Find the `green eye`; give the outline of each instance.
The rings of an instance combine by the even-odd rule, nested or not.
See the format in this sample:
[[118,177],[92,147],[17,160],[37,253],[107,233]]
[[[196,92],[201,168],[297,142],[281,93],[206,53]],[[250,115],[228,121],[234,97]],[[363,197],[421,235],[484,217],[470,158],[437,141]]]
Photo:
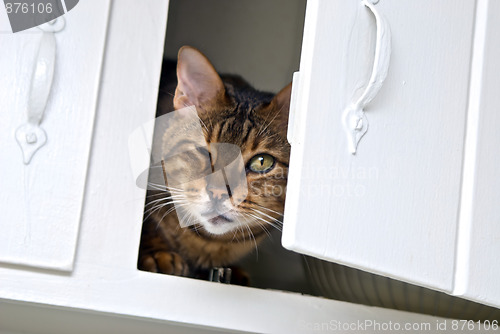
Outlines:
[[268,154],[259,154],[251,158],[248,164],[248,168],[253,172],[260,173],[265,173],[269,171],[274,168],[275,162],[275,158],[272,156]]

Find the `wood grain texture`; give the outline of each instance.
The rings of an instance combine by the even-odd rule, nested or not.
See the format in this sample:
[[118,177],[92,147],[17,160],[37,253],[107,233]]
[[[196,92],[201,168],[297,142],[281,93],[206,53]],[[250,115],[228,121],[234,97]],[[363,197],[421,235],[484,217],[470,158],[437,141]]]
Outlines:
[[369,77],[373,56],[375,25],[368,11],[359,1],[333,1],[311,0],[308,5],[300,71],[300,93],[297,100],[294,130],[284,227],[283,243],[287,248],[328,260],[447,292],[453,291],[456,243],[469,80],[475,1],[423,1],[419,2],[383,0],[376,7],[388,20],[392,34],[392,53],[388,76],[379,94],[365,109],[370,125],[354,156],[349,154],[341,120],[342,112],[353,96],[360,94]]
[[62,270],[72,270],[77,240],[97,99],[108,17],[109,1],[84,1],[73,11],[65,15],[66,28],[55,35],[57,46],[56,65],[52,89],[41,125],[47,133],[48,141],[36,154],[29,165],[23,165],[21,151],[14,137],[15,129],[27,121],[27,110],[30,83],[41,32],[37,27],[17,34],[7,33],[0,34],[0,107],[0,176],[0,261],[10,263]]

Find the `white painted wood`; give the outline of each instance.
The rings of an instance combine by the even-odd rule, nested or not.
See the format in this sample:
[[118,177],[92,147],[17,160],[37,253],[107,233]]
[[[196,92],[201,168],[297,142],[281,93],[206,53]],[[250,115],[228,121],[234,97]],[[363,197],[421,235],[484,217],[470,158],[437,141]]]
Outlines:
[[387,79],[378,95],[365,109],[370,125],[358,148],[356,155],[350,154],[342,126],[342,112],[348,102],[361,93],[368,80],[373,60],[375,25],[370,13],[359,1],[310,0],[307,9],[297,102],[295,109],[290,168],[284,226],[283,244],[288,249],[450,293],[453,289],[462,164],[468,93],[475,1],[419,1],[381,0],[375,6],[387,18],[392,34],[392,53]]
[[462,192],[462,198],[457,255],[457,269],[455,277],[455,293],[471,299],[479,300],[490,305],[500,307],[500,286],[497,281],[500,276],[500,262],[498,258],[500,251],[500,188],[500,171],[497,158],[500,154],[499,140],[500,110],[500,82],[497,77],[500,72],[500,41],[497,35],[500,28],[500,2],[492,0],[479,0],[477,9],[470,91]]
[[20,148],[14,137],[14,130],[27,121],[27,111],[30,84],[35,58],[42,32],[37,28],[14,34],[5,30],[7,18],[2,9],[0,28],[0,111],[0,176],[0,262],[71,271],[75,254],[94,119],[108,18],[109,0],[87,0],[80,3],[77,8],[64,16],[66,23],[64,30],[55,34],[57,49],[53,86],[41,125],[47,134],[47,142],[35,155],[29,165],[24,165]]
[[149,319],[119,315],[112,313],[105,313],[58,307],[49,307],[37,304],[9,302],[0,302],[0,334],[22,333],[31,334],[66,334],[70,333],[77,334],[99,333],[142,334],[163,334],[167,333],[184,334],[195,334],[204,333],[209,334],[232,333],[244,333],[219,329],[212,329],[208,327],[181,324],[165,321],[156,321]]
[[5,10],[0,10],[0,33],[12,33],[11,26],[10,28],[9,20],[7,14]]
[[[232,331],[243,331],[255,333],[307,333],[316,331],[308,330],[309,326],[337,321],[352,323],[368,320],[383,322],[419,323],[424,322],[434,324],[440,318],[331,300],[291,293],[217,284],[209,282],[137,271],[135,268],[108,265],[104,266],[96,266],[79,262],[72,277],[67,277],[42,273],[26,273],[0,268],[2,283],[0,290],[0,297],[12,301],[30,302],[66,308],[87,310],[104,314],[109,313],[129,317],[138,317],[148,320],[173,322],[179,325],[191,325],[208,327]],[[0,321],[0,332],[7,323]]]
[[[136,265],[145,196],[145,191],[137,187],[129,166],[128,137],[139,125],[154,117],[160,70],[168,1],[146,0],[136,7],[136,0],[121,0],[113,3],[99,102],[87,180],[78,250],[73,272],[69,275],[40,270],[27,270],[0,265],[0,331],[36,331],[50,333],[67,332],[67,328],[44,322],[37,314],[47,315],[49,320],[54,316],[50,311],[38,309],[34,303],[67,310],[57,314],[66,320],[73,320],[77,323],[92,321],[91,332],[97,328],[130,332],[138,325],[133,321],[129,322],[131,327],[124,328],[112,314],[143,322],[144,332],[156,333],[158,320],[167,332],[181,325],[209,327],[233,332],[244,331],[263,333],[299,333],[316,332],[315,326],[324,326],[335,320],[356,323],[367,319],[380,322],[436,323],[437,318],[392,310],[380,309],[290,293],[225,285],[178,277],[137,271]],[[24,320],[22,324],[11,319],[16,310],[34,316],[28,318],[39,326],[31,326]],[[96,316],[88,315],[89,310]]]

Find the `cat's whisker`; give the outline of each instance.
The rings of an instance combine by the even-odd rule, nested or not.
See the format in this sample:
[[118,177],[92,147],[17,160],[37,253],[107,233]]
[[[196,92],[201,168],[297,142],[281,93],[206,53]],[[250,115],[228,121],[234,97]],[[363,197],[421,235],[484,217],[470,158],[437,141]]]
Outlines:
[[206,130],[208,134],[209,131],[206,125],[202,119],[201,119],[197,113],[196,114],[199,120]]
[[252,240],[253,238],[253,242],[255,247],[257,259],[258,261],[258,248],[256,240],[254,235],[253,234],[253,233],[248,225],[249,224],[244,224],[244,225],[247,229],[249,233],[249,239]]
[[158,229],[161,223],[165,217],[169,214],[173,212],[178,208],[190,204],[188,203],[179,203],[181,204],[177,204],[171,208],[166,211],[162,216],[158,222],[157,226],[156,228]]
[[193,227],[195,231],[195,232],[199,237],[200,235],[198,229],[198,225],[196,222],[194,225],[193,223]]
[[[162,194],[166,194],[164,193],[175,195],[184,195],[184,193],[176,191],[171,191],[167,189],[163,188],[159,188],[155,186],[148,186],[153,189],[151,189],[149,190],[157,191],[161,193]],[[157,196],[160,194],[156,194],[153,196]]]
[[160,210],[164,207],[170,204],[163,205],[161,204],[158,205],[152,208],[147,211],[145,211],[145,215],[146,215],[143,220],[144,221],[148,219],[151,215],[155,213],[155,211],[159,211]]
[[258,225],[266,234],[269,238],[271,237],[271,233],[270,232],[267,228],[266,225],[258,221],[255,221]]
[[283,213],[281,213],[277,211],[271,209],[263,206],[259,204],[254,202],[250,202],[250,203],[255,205],[259,207],[260,208],[267,210],[278,215],[283,216]]
[[170,193],[176,195],[180,195],[184,194],[184,192],[175,190],[172,190],[167,188],[167,189],[164,190],[164,192]]
[[239,224],[238,229],[243,239],[243,243],[246,244],[246,236],[243,228],[243,224],[241,225],[240,226]]
[[[165,192],[162,192],[158,191],[158,192],[151,194],[147,195],[146,198],[154,197],[159,196],[161,196],[165,195]],[[148,191],[151,192],[153,191]]]
[[185,196],[179,195],[171,195],[173,196],[168,196],[158,199],[154,200],[149,202],[145,205],[146,207],[150,205],[164,200],[177,199],[181,199],[185,198]]
[[148,180],[148,185],[163,187],[167,187],[166,186],[165,184],[160,184],[149,181]]
[[162,217],[159,221],[156,227],[157,230],[159,228],[162,221],[167,215],[176,210],[174,209],[176,208],[170,208]]
[[280,226],[279,225],[275,225],[275,224],[264,219],[263,218],[249,213],[249,215],[269,225],[273,227],[281,232],[282,230]]
[[270,114],[271,113],[267,113],[263,123],[259,129],[259,130],[256,136],[260,135],[262,128],[265,126]]
[[267,229],[266,224],[265,224],[258,220],[254,218],[249,218],[249,214],[248,213],[244,213],[240,215],[245,218],[250,220],[251,222],[255,223],[265,232],[268,237],[271,237],[270,231]]
[[[159,192],[155,194],[151,194],[146,196],[146,198],[156,197],[161,196],[171,196],[172,194],[168,192],[162,192],[164,191],[160,192]],[[172,195],[179,196],[183,196],[185,195],[180,193],[176,194],[176,193]],[[146,204],[147,206],[147,203]]]
[[255,202],[246,199],[242,202],[250,204],[250,206],[244,208],[248,208],[252,209],[252,205],[257,206],[260,208],[267,210],[278,215],[283,216],[283,213],[279,212],[261,205]]
[[161,187],[154,185],[149,185],[147,186],[153,189],[151,190],[163,192],[168,192],[174,194],[181,194],[184,192],[173,190],[171,190],[165,187]]
[[149,212],[149,214],[142,220],[144,221],[148,219],[154,212],[155,211],[159,210],[168,205],[174,204],[173,209],[175,210],[176,207],[179,207],[183,205],[188,204],[190,204],[185,201],[173,200],[172,201],[165,203],[160,203],[146,211],[145,213]]
[[144,221],[146,221],[155,211],[159,211],[162,207],[163,206],[159,206],[157,207],[156,207],[148,214],[147,215],[143,220]]
[[[143,213],[147,214],[152,213],[158,209],[160,209],[162,207],[163,203],[159,203],[161,204],[157,204],[150,208]],[[149,218],[149,216],[148,214],[144,220],[148,218]]]
[[[241,235],[243,239],[243,243],[246,244],[246,240],[245,235],[242,228],[242,225],[238,224],[237,229],[238,234],[240,234]],[[239,238],[237,238],[238,240],[239,243]]]
[[279,225],[281,226],[283,223],[279,220],[261,211],[254,208],[252,208],[253,211],[265,216],[266,217],[270,218],[271,219]]
[[154,190],[161,191],[167,191],[166,187],[159,186],[151,184],[148,184],[148,187]]
[[233,232],[233,237],[230,242],[231,244],[234,240],[235,239],[236,239],[238,243],[239,241],[238,237],[237,239],[237,234],[238,230],[236,229],[234,229]]
[[248,230],[248,225],[247,227],[244,223],[242,226],[241,224],[242,234],[243,234],[245,239],[248,238],[248,242],[251,243],[252,241],[252,237],[251,239],[250,233],[246,232],[245,231],[245,227],[247,232]]
[[250,218],[252,222],[256,223],[266,234],[269,237],[271,237],[271,233],[269,229],[267,228],[267,224],[264,223],[259,220],[254,218]]
[[[174,204],[175,205],[183,203],[179,200],[175,200],[169,199],[169,202],[160,202],[155,204],[148,209],[143,213],[147,214],[152,213],[157,210],[168,205],[170,205]],[[148,214],[147,219],[149,216]]]
[[237,227],[237,228],[233,230],[233,237],[231,241],[232,244],[235,238],[238,243],[239,243],[238,233],[240,230],[240,226],[239,221]]
[[193,105],[188,105],[187,103],[183,103],[185,108],[187,108],[193,110],[198,119],[204,127],[208,133],[209,131],[207,127],[203,121],[199,116],[196,107]]
[[[267,124],[262,130],[262,128],[266,123],[264,122],[263,126],[261,126],[261,128],[257,134],[257,136],[258,136],[266,130],[281,112],[283,107],[281,107],[276,113],[272,119]],[[266,120],[267,122],[267,117]]]
[[188,212],[188,217],[187,226],[191,226],[192,225],[197,235],[200,236],[198,229],[199,225],[195,216],[190,212]]
[[184,190],[182,189],[169,186],[164,185],[166,184],[161,184],[150,182],[148,182],[149,187],[150,186],[159,188],[161,190],[167,190],[171,192],[176,192],[174,191],[180,192],[184,192]]
[[169,191],[173,191],[184,192],[184,189],[171,187],[172,186],[166,186],[166,187]]

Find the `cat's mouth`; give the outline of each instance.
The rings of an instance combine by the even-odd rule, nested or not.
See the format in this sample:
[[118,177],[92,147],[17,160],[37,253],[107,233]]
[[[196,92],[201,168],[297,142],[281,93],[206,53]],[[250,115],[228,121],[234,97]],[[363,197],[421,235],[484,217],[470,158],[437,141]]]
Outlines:
[[203,220],[201,223],[205,230],[210,233],[216,235],[221,235],[227,233],[235,228],[236,224],[233,223],[233,220],[230,215],[231,211],[223,213],[220,213],[215,210],[202,214]]
[[206,217],[208,222],[214,225],[216,225],[233,222],[233,219],[229,218],[229,215],[226,213],[220,213],[215,210],[213,210],[206,213],[203,213],[202,216]]
[[220,224],[232,222],[233,220],[230,219],[224,215],[221,215],[208,219],[208,222],[212,223],[210,224],[218,225]]

